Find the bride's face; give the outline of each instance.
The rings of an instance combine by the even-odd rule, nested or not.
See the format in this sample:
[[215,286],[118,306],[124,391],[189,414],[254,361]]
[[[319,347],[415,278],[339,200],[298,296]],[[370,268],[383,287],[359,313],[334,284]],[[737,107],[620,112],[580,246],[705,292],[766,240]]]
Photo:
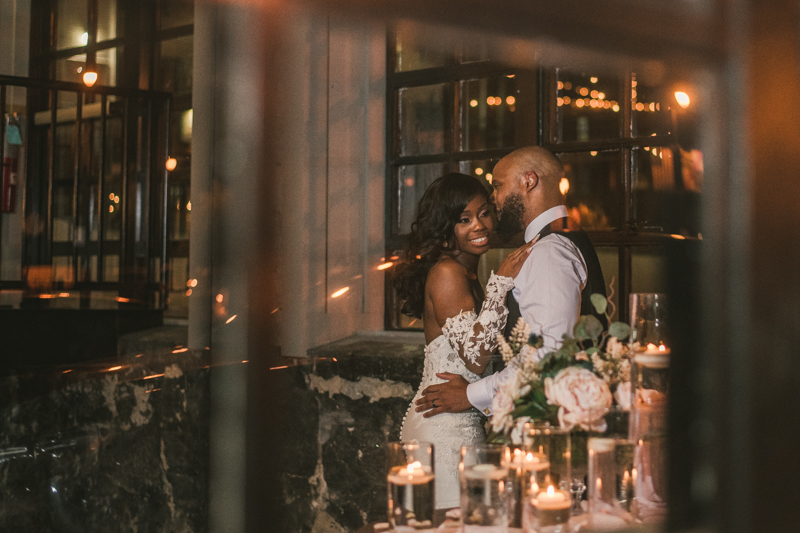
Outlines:
[[454,228],[456,248],[465,253],[480,255],[489,250],[489,236],[493,228],[490,205],[484,196],[478,194],[466,206]]

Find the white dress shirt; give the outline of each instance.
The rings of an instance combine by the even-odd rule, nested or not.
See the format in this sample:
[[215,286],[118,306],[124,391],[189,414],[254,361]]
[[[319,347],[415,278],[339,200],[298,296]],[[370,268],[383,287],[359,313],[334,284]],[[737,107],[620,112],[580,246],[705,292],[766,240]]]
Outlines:
[[[576,245],[563,235],[551,234],[542,238],[535,244],[514,281],[513,294],[519,304],[521,315],[531,328],[531,332],[542,335],[545,344],[540,350],[540,356],[559,348],[564,333],[571,334],[580,313],[581,293],[587,282],[587,268],[583,257]],[[491,414],[492,399],[500,383],[509,378],[516,370],[510,365],[499,372],[467,386],[467,397],[471,404],[486,415]],[[534,219],[525,230],[525,241],[529,242],[546,226],[552,222],[568,216],[566,206],[560,205],[546,211]]]

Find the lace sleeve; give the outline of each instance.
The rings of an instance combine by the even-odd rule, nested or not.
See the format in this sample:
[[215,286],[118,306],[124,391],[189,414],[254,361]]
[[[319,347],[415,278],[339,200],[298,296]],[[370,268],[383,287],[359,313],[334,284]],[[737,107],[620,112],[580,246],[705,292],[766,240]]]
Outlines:
[[496,337],[504,329],[508,313],[506,305],[506,292],[514,287],[513,279],[492,273],[486,287],[486,296],[479,315],[472,310],[463,312],[456,316],[447,319],[443,328],[442,332],[459,355],[465,362],[476,364],[480,356],[490,356],[497,347]]

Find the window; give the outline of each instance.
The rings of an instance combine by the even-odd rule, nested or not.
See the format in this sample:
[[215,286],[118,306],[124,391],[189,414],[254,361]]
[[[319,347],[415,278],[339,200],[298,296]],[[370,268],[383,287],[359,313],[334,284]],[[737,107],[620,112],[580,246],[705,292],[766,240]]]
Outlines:
[[[29,113],[35,117],[32,142],[51,157],[46,164],[33,161],[28,209],[43,214],[52,213],[52,226],[47,233],[29,237],[26,265],[51,265],[54,282],[84,286],[81,306],[105,306],[104,301],[142,303],[149,308],[164,309],[166,316],[186,317],[189,243],[192,95],[193,2],[184,0],[157,0],[151,3],[127,3],[116,0],[34,0],[32,7],[31,77],[77,84],[66,90],[31,91]],[[80,74],[87,65],[95,65],[99,76],[94,91],[83,91]],[[166,158],[175,159],[175,164],[165,176]],[[47,194],[52,181],[52,195]]]
[[[560,156],[565,170],[564,194],[570,216],[586,230],[597,249],[607,284],[614,282],[613,300],[620,320],[627,320],[628,295],[632,292],[664,292],[664,250],[668,242],[701,239],[699,219],[703,171],[702,153],[698,150],[692,104],[676,100],[677,89],[671,81],[630,71],[612,73],[528,64],[526,69],[501,64],[484,51],[490,48],[480,41],[455,47],[448,53],[426,49],[419,39],[419,28],[400,25],[389,36],[387,87],[388,116],[387,155],[387,258],[396,259],[415,214],[416,204],[430,182],[445,172],[458,171],[490,180],[495,162],[517,147],[540,143]],[[403,316],[387,277],[386,328],[391,329],[422,328],[421,322]],[[479,275],[484,282],[511,249],[499,243],[480,260]]]

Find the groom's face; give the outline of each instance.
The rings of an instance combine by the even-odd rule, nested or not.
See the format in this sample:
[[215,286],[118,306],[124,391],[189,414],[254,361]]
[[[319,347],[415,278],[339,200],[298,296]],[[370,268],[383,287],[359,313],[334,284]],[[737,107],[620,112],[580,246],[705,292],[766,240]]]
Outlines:
[[521,231],[524,226],[524,204],[519,185],[519,180],[514,178],[501,160],[495,167],[492,183],[493,193],[491,199],[497,213],[498,223],[496,230],[499,235],[504,238],[510,237]]

